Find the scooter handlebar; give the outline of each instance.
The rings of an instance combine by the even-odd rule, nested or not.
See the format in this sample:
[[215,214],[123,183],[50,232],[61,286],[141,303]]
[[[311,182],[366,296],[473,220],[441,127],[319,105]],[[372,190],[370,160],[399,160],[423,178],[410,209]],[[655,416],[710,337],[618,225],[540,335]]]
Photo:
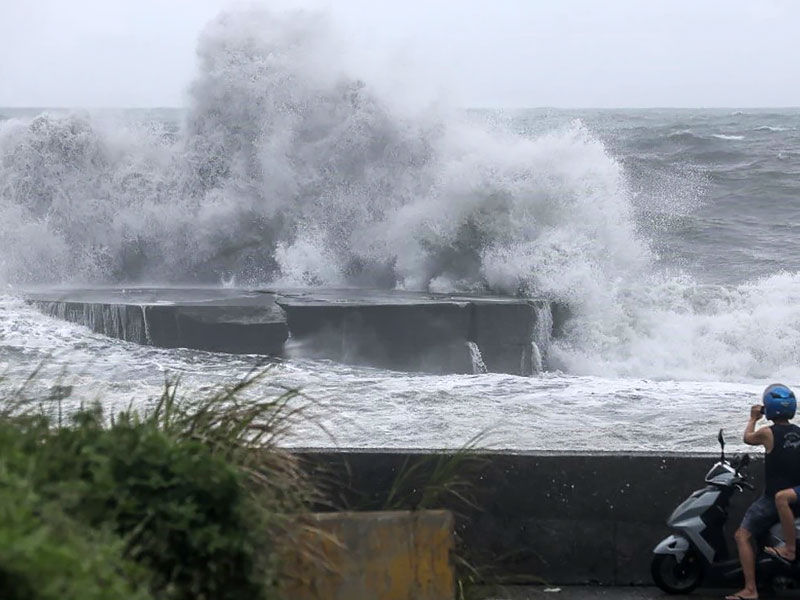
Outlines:
[[730,461],[730,465],[734,468],[737,473],[743,470],[749,465],[750,461],[750,455],[746,454],[734,456]]

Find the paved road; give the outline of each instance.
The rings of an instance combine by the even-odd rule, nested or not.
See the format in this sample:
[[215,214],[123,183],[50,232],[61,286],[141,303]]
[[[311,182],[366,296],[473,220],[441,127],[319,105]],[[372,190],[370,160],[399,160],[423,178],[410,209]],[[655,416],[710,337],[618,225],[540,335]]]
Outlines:
[[[506,586],[502,587],[481,589],[477,597],[486,600],[674,600],[720,600],[726,595],[735,590],[701,590],[686,596],[668,596],[657,588],[639,587],[600,587],[566,586],[549,591],[545,587],[537,586]],[[784,598],[798,598],[798,592],[783,592],[779,597]]]

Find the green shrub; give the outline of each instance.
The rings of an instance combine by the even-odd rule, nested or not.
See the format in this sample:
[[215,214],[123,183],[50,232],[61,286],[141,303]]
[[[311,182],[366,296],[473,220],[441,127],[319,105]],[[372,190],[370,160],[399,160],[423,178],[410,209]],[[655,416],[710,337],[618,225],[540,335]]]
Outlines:
[[[188,408],[175,401],[174,392],[165,396],[151,415],[123,413],[106,425],[98,408],[77,412],[68,427],[55,427],[45,417],[6,413],[0,416],[0,584],[2,598],[39,599],[147,598],[145,588],[156,600],[256,600],[276,595],[274,549],[269,533],[278,530],[284,514],[302,508],[307,489],[295,463],[273,445],[278,427],[284,424],[281,414],[289,398],[252,404],[239,403],[228,392]],[[46,584],[36,572],[53,574]]]
[[252,520],[258,515],[248,515],[247,494],[236,471],[198,442],[171,439],[148,424],[136,424],[124,419],[107,430],[88,421],[78,427],[61,429],[49,438],[40,468],[36,469],[37,485],[46,495],[66,501],[65,510],[81,522],[93,527],[111,527],[127,541],[126,554],[153,571],[152,589],[171,598],[190,599],[227,599],[259,597],[261,587],[252,557],[256,539]]
[[23,470],[29,462],[21,452],[21,446],[10,442],[21,437],[7,424],[1,424],[0,435],[4,441],[0,457],[0,596],[5,600],[152,600],[146,589],[151,576],[145,570],[123,557],[124,545],[122,540],[107,530],[90,528],[67,516],[56,502],[48,502],[34,490],[30,481],[14,471]]

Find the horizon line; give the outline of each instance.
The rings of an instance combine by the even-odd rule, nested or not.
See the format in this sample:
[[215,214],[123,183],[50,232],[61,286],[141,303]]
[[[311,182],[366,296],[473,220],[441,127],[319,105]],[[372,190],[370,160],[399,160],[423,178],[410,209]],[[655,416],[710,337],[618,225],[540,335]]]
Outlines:
[[[800,109],[800,105],[728,105],[698,105],[690,106],[686,105],[676,106],[665,105],[639,106],[584,106],[540,105],[530,106],[518,105],[472,105],[468,106],[453,107],[462,110],[699,110],[777,110]],[[174,105],[131,105],[127,106],[99,105],[10,105],[0,104],[0,109],[23,110],[185,110],[191,108],[188,106]]]

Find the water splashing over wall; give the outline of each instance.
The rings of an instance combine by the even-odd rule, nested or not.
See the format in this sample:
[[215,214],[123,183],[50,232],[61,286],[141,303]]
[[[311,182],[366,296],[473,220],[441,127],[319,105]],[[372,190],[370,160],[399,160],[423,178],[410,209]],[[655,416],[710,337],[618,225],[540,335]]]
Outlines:
[[60,319],[77,323],[106,336],[140,344],[150,344],[151,340],[145,313],[144,309],[133,305],[117,304],[78,303],[55,301],[37,301],[31,303],[43,312]]
[[539,374],[543,372],[544,368],[544,362],[542,353],[536,341],[531,341],[531,371],[533,375]]
[[468,341],[467,344],[469,350],[472,366],[473,374],[483,374],[487,373],[487,369],[478,346],[475,342]]

